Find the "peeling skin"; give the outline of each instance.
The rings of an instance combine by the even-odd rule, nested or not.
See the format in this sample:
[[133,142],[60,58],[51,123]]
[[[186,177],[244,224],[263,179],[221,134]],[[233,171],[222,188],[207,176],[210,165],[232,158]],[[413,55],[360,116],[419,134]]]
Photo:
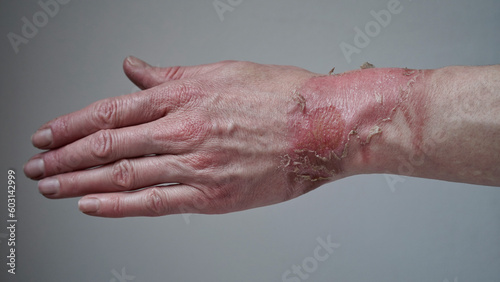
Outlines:
[[408,76],[409,76],[415,73],[416,70],[411,70],[407,68],[404,68],[404,72],[403,75]]
[[382,132],[381,128],[377,125],[375,125],[370,131],[366,139],[363,143],[364,144],[369,144],[371,139],[374,135],[381,134]]
[[[407,123],[413,127],[421,125],[423,117],[410,112],[408,105],[419,102],[412,97],[413,86],[423,71],[404,69],[382,69],[368,68],[368,69],[353,71],[334,76],[320,76],[309,79],[294,95],[295,106],[290,110],[289,124],[292,149],[282,158],[282,167],[295,175],[295,181],[315,181],[329,180],[343,172],[343,160],[349,157],[350,148],[354,143],[361,147],[364,161],[368,162],[370,157],[369,144],[379,136],[383,135],[383,126],[391,121],[396,112],[403,113]],[[415,145],[417,146],[423,135],[415,132]]]
[[294,94],[293,100],[295,101],[300,108],[302,113],[303,112],[304,112],[306,105],[306,101],[304,97],[298,92],[296,91]]
[[[304,104],[298,104],[301,110],[294,113],[292,129],[295,137],[294,144],[294,150],[285,156],[285,160],[284,167],[293,172],[299,181],[307,180],[312,181],[325,180],[330,178],[341,170],[336,163],[331,161],[334,159],[339,161],[340,159],[335,150],[341,146],[344,129],[344,123],[340,111],[333,106],[319,107],[310,109]],[[302,108],[302,105],[306,107]]]
[[374,68],[376,67],[372,64],[368,62],[366,62],[361,66],[359,67],[362,69],[367,69]]

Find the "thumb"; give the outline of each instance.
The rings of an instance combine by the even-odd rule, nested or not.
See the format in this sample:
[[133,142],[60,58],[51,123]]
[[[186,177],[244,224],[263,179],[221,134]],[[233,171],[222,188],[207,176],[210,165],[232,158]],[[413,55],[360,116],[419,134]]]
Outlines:
[[[165,77],[165,73],[162,69],[158,67],[154,67],[139,59],[133,56],[129,56],[124,60],[123,65],[123,69],[126,75],[135,85],[141,89],[147,89],[158,85],[169,80]],[[170,71],[174,73],[176,71]]]
[[128,56],[123,63],[123,68],[126,75],[133,83],[141,89],[147,89],[159,85],[168,81],[192,77],[198,74],[207,72],[221,66],[220,63],[205,65],[183,67],[177,66],[161,68],[152,66],[141,60],[133,56]]

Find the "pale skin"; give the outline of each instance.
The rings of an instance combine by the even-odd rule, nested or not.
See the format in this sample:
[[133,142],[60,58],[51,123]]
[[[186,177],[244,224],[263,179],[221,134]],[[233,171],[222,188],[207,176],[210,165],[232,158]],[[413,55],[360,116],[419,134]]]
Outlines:
[[78,208],[86,214],[105,217],[154,216],[183,213],[225,213],[278,203],[297,197],[326,183],[350,176],[369,173],[386,173],[495,186],[500,186],[500,66],[468,67],[449,67],[435,70],[381,69],[374,68],[329,75],[316,74],[296,67],[268,65],[230,61],[198,66],[161,68],[153,67],[133,57],[128,57],[123,64],[126,75],[144,91],[99,101],[79,111],[59,117],[43,125],[32,137],[33,146],[46,151],[32,157],[24,168],[25,175],[37,181],[40,193],[51,199],[81,197]]

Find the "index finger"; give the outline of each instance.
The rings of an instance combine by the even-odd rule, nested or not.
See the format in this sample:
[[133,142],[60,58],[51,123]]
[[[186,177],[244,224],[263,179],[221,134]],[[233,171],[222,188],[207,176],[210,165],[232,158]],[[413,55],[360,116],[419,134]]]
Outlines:
[[140,124],[152,121],[162,117],[175,108],[180,106],[188,101],[194,92],[198,91],[198,87],[195,84],[188,81],[172,81],[157,87],[142,91],[126,95],[119,96],[98,101],[80,110],[57,118],[43,125],[32,137],[32,142],[34,146],[43,149],[53,149],[63,146],[102,129],[111,129]]

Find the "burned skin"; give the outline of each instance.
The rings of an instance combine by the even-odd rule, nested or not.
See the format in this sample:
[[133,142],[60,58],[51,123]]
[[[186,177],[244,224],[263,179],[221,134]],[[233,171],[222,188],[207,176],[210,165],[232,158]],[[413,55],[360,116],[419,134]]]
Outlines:
[[[421,95],[415,95],[415,91],[421,91],[415,85],[418,80],[423,79],[426,71],[394,68],[390,69],[380,69],[371,68],[334,75],[313,77],[293,94],[295,105],[290,113],[289,126],[291,133],[291,147],[283,162],[283,167],[295,176],[297,181],[328,181],[344,172],[344,159],[349,158],[354,148],[361,151],[362,162],[371,162],[371,156],[370,145],[383,135],[384,128],[392,123],[395,115],[403,116],[407,127],[412,131],[412,146],[418,148],[422,138],[422,131],[425,115]],[[416,114],[414,109],[418,109],[418,114]]]

